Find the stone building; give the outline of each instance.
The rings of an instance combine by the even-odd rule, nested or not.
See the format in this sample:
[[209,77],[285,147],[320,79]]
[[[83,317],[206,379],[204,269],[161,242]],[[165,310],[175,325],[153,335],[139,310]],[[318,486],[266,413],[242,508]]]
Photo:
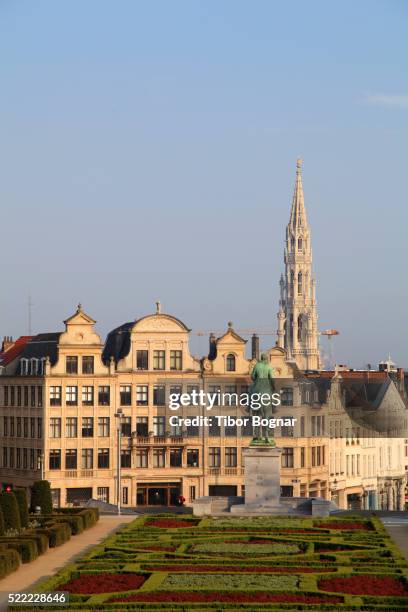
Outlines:
[[[118,448],[117,429],[120,423],[120,447],[122,503],[126,506],[175,505],[182,494],[188,503],[203,495],[240,495],[245,493],[241,450],[252,438],[251,423],[229,424],[228,417],[248,417],[245,407],[240,406],[234,394],[247,393],[259,339],[252,339],[252,359],[246,357],[246,341],[235,332],[231,324],[220,338],[211,337],[208,357],[194,360],[189,351],[189,329],[176,317],[162,313],[159,304],[155,313],[120,326],[109,333],[105,345],[94,329],[95,321],[79,307],[65,322],[65,332],[26,338],[3,350],[0,383],[0,406],[2,445],[0,474],[2,486],[28,487],[41,476],[51,482],[55,505],[79,504],[92,497],[116,504]],[[300,394],[291,382],[297,370],[296,364],[287,361],[283,348],[275,347],[268,352],[277,377],[277,389],[281,378],[283,403],[276,415],[289,416],[296,405],[298,421],[295,427],[283,427],[276,430],[277,442],[282,448],[282,486],[284,495],[327,495],[327,454],[322,439],[307,437],[309,407],[300,407]],[[231,394],[231,400],[208,411],[204,406],[184,406],[177,410],[169,409],[169,394],[191,393],[194,389],[203,392]],[[209,426],[194,422],[194,417],[213,417]]]

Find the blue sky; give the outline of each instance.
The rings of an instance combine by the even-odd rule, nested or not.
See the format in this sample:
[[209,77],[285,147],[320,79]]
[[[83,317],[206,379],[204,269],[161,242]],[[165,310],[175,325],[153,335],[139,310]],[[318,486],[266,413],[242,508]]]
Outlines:
[[[156,300],[194,329],[223,329],[231,319],[236,328],[276,327],[279,275],[283,267],[283,242],[293,189],[296,157],[303,156],[305,199],[312,231],[320,328],[335,327],[341,332],[334,345],[336,360],[354,365],[375,364],[390,352],[395,361],[408,368],[407,283],[407,216],[408,7],[405,1],[293,2],[217,0],[128,1],[74,0],[0,0],[0,188],[2,264],[0,302],[0,333],[16,336],[27,332],[27,295],[32,292],[34,332],[58,330],[79,300],[96,320],[103,336],[114,326],[152,311]],[[193,339],[194,352],[205,351],[204,340]],[[266,336],[263,344],[274,343],[274,336]]]

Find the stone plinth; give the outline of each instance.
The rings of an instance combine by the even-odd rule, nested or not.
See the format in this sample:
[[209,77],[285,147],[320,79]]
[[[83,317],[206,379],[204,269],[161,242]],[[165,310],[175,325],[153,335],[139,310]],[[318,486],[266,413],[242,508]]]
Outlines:
[[232,506],[231,513],[236,514],[244,514],[249,512],[272,513],[284,512],[285,508],[280,504],[280,481],[281,449],[266,444],[264,445],[256,445],[245,448],[242,452],[244,457],[245,479],[245,504]]

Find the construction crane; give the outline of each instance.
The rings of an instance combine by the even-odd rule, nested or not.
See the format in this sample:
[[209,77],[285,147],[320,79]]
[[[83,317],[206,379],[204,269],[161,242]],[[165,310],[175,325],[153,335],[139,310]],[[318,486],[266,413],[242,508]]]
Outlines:
[[335,329],[328,329],[321,332],[320,333],[322,336],[326,336],[328,340],[328,360],[329,362],[328,364],[329,370],[332,366],[334,369],[333,350],[333,339],[334,337],[339,335],[339,331]]
[[[237,333],[245,335],[251,334],[264,335],[275,335],[277,334],[276,330],[272,330],[271,328],[255,328],[235,329],[233,330]],[[225,329],[220,330],[214,329],[209,330],[192,330],[191,334],[199,336],[206,336],[212,333],[216,335],[221,335],[225,333]]]

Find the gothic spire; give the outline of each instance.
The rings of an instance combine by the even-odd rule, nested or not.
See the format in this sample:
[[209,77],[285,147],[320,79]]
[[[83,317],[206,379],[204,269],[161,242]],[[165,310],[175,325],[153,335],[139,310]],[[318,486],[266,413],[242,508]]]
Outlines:
[[307,226],[307,220],[305,207],[304,202],[304,197],[302,181],[302,177],[301,170],[303,161],[301,158],[297,158],[297,163],[295,187],[292,202],[291,212],[289,226],[293,229]]
[[305,207],[301,173],[302,159],[297,159],[297,166],[295,188],[293,197],[289,222],[286,229],[286,241],[284,255],[285,273],[280,282],[280,297],[278,319],[278,346],[286,349],[288,356],[292,356],[301,370],[316,370],[320,368],[320,359],[318,341],[317,314],[315,294],[315,282],[312,269],[312,254],[310,232],[307,220]]

